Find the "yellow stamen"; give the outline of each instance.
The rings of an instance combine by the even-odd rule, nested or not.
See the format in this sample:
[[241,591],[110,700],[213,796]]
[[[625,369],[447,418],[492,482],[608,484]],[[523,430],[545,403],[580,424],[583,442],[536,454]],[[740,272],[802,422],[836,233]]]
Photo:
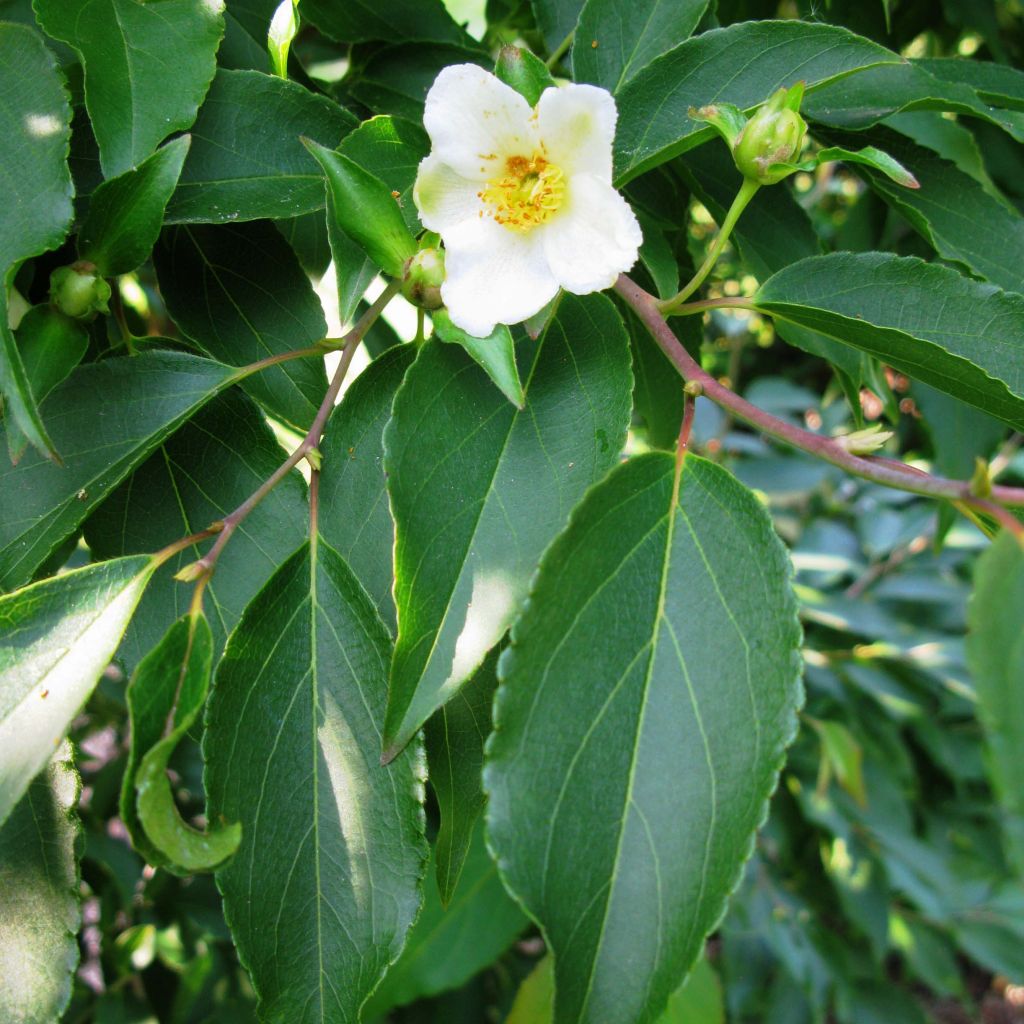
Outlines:
[[565,177],[563,171],[538,152],[531,157],[515,156],[507,158],[504,174],[490,180],[478,195],[485,203],[496,222],[510,229],[525,233],[544,223],[562,206],[565,196]]

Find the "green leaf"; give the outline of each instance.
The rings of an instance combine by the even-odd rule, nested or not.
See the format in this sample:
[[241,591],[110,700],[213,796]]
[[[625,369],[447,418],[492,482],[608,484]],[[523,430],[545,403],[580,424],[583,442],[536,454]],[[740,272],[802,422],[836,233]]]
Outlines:
[[334,149],[358,122],[353,115],[332,101],[293,82],[254,71],[219,70],[192,129],[192,145],[177,188],[167,207],[167,223],[195,222],[218,223],[266,218],[288,218],[324,208],[323,178],[319,168],[300,141],[302,135]]
[[393,399],[417,351],[411,344],[390,349],[372,361],[348,389],[340,405],[333,411],[320,446],[323,461],[319,497],[319,525],[322,536],[345,560],[375,604],[381,617],[393,633],[397,625],[392,595],[394,530],[390,513],[383,465],[384,455],[383,432],[391,416]]
[[150,556],[137,556],[88,566],[0,597],[0,624],[4,625],[0,650],[0,823],[5,821],[34,778],[47,763],[112,658],[126,626],[155,567]]
[[497,78],[517,91],[525,98],[531,107],[535,107],[544,90],[555,86],[555,82],[547,66],[527,49],[506,44],[499,52],[494,73]]
[[580,15],[572,55],[574,80],[599,85],[615,93],[631,78],[658,57],[689,38],[709,6],[709,0],[637,0],[631,4],[625,17],[620,0],[587,0]]
[[538,28],[542,33],[548,49],[553,52],[575,28],[585,0],[530,0]]
[[90,511],[103,500],[124,477],[200,407],[232,382],[232,369],[191,355],[155,350],[132,358],[117,358],[78,367],[44,402],[53,438],[65,457],[61,468],[34,454],[27,455],[17,467],[0,466],[0,588],[9,589],[22,585],[56,548],[81,525]]
[[[161,446],[97,508],[85,524],[85,536],[95,559],[158,550],[223,518],[248,498],[281,463],[285,455],[255,404],[237,388],[215,398]],[[204,594],[211,620],[216,658],[245,608],[279,566],[305,541],[308,509],[305,483],[297,470],[284,479],[253,510],[218,558],[218,569]],[[174,579],[173,574],[202,555],[204,548],[198,544],[171,558],[150,583],[119,650],[119,658],[129,672],[163,638],[168,624],[188,611],[193,589]]]
[[1024,632],[1020,629],[1024,616],[1024,545],[1011,533],[1005,530],[979,560],[975,573],[975,588],[969,607],[969,627],[967,653],[978,699],[978,714],[985,731],[988,772],[1002,810],[1001,820],[1009,857],[1019,877],[1024,877],[1024,777],[1020,769],[1021,746],[1024,741],[1024,702],[1020,699],[1024,685]]
[[140,165],[170,133],[190,128],[215,73],[215,54],[224,32],[223,3],[168,0],[144,3],[133,0],[96,0],[83,6],[78,0],[34,0],[36,15],[46,33],[72,46],[81,57],[85,76],[85,100],[98,145],[104,177],[110,179]]
[[101,277],[111,277],[132,271],[147,259],[160,232],[165,209],[177,183],[190,143],[190,136],[184,136],[164,145],[138,166],[102,184],[91,195],[87,215],[77,236],[79,257],[95,264]]
[[71,112],[62,79],[50,52],[33,29],[0,22],[0,135],[4,140],[3,178],[8,192],[5,215],[0,220],[0,396],[5,404],[7,418],[15,423],[19,431],[40,451],[54,451],[37,408],[38,396],[34,396],[9,325],[8,291],[20,262],[60,245],[73,215],[73,186],[66,159],[69,149]]
[[878,171],[887,178],[905,189],[918,189],[920,185],[918,179],[899,162],[888,153],[873,146],[864,147],[858,150],[852,150],[834,146],[820,150],[815,156],[814,167],[833,161],[842,161],[862,165]]
[[430,151],[430,140],[423,128],[405,119],[382,115],[365,121],[345,138],[339,148],[341,153],[385,183],[402,213],[408,228],[416,234],[421,230],[417,211],[411,194],[420,162]]
[[523,410],[525,402],[525,396],[516,363],[515,347],[511,331],[505,324],[498,324],[489,337],[481,338],[470,335],[453,324],[446,310],[440,308],[431,315],[436,334],[442,342],[461,345],[470,356],[487,374],[495,385],[516,408]]
[[505,892],[494,863],[487,854],[482,826],[475,829],[461,887],[453,902],[443,907],[434,885],[427,884],[423,909],[410,933],[403,953],[387,972],[383,982],[367,1004],[363,1019],[372,1020],[393,1008],[458,987],[489,965],[506,950],[529,923],[523,912]]
[[[921,185],[919,190],[909,191],[896,185],[881,175],[868,171],[864,175],[871,186],[886,202],[905,217],[943,259],[955,262],[1008,291],[1024,292],[1024,221],[1019,213],[993,197],[976,181],[946,160],[896,133],[880,130],[870,135],[899,160],[912,168]],[[990,244],[991,237],[999,237],[1000,243],[997,247]]]
[[935,469],[943,476],[966,480],[970,478],[975,468],[977,456],[988,459],[1006,432],[1004,425],[981,412],[948,395],[915,381],[912,392],[913,397],[924,417],[924,423],[932,438]]
[[169,758],[195,722],[205,701],[210,679],[213,651],[212,633],[204,615],[199,611],[176,621],[159,645],[141,662],[128,687],[128,697],[132,741],[121,793],[121,813],[138,848],[140,835],[145,835],[145,845],[139,848],[148,854],[154,851],[159,859],[149,861],[184,875],[215,869],[235,853],[242,835],[238,824],[215,823],[203,833],[185,823],[175,804],[167,769]]
[[450,905],[462,873],[476,822],[485,804],[482,780],[484,746],[491,727],[491,708],[497,685],[496,669],[498,651],[493,650],[467,684],[445,705],[437,710],[427,722],[424,730],[429,778],[438,804],[440,823],[434,849],[437,887],[442,905]]
[[1024,111],[1024,72],[1007,64],[999,64],[976,59],[948,58],[917,59],[914,63],[940,80],[965,84],[971,87],[983,101],[993,106]]
[[515,615],[540,556],[585,490],[616,462],[624,442],[631,408],[628,344],[621,320],[608,298],[564,296],[554,320],[538,342],[521,341],[518,353],[526,382],[526,404],[522,413],[511,405],[460,347],[431,341],[424,346],[396,396],[392,419],[385,433],[385,466],[396,529],[394,592],[400,626],[391,671],[385,734],[385,756],[393,756],[437,708],[451,697],[501,637]]
[[384,709],[389,638],[368,597],[338,554],[315,536],[280,569],[246,611],[219,666],[208,708],[204,747],[209,815],[242,822],[242,840],[237,855],[216,875],[232,936],[260,999],[262,1018],[299,1023],[357,1020],[360,1007],[398,953],[420,906],[419,882],[424,865],[422,751],[413,747],[386,769],[379,764],[380,737],[378,725]]
[[392,0],[386,7],[369,0],[349,0],[340,4],[330,0],[301,0],[300,9],[303,18],[314,24],[326,35],[341,42],[356,42],[405,40],[460,43],[469,41],[466,34],[449,15],[441,0]]
[[504,1024],[549,1024],[553,1016],[554,993],[554,962],[550,954],[539,961],[531,972],[522,982],[517,992],[515,1001]]
[[654,1020],[703,948],[705,935],[716,925],[749,857],[795,725],[802,693],[799,681],[799,630],[787,556],[762,505],[721,467],[689,455],[677,477],[671,455],[655,452],[632,459],[589,492],[566,530],[547,551],[500,668],[501,683],[484,773],[490,841],[506,884],[542,926],[556,962],[556,1021],[638,1024]]
[[[80,363],[88,348],[88,333],[83,324],[62,314],[50,304],[34,306],[26,312],[16,331],[17,347],[32,394],[40,402]],[[30,442],[12,418],[6,422],[7,440],[12,463],[19,462]]]
[[[779,88],[791,86],[799,79],[806,83],[808,95],[826,82],[844,79],[865,66],[901,60],[896,54],[836,26],[792,21],[746,23],[706,32],[674,48],[636,74],[618,93],[619,125],[616,141],[616,173],[619,184],[713,137],[713,129],[690,118],[689,107],[699,108],[712,103],[727,102],[746,110],[759,104]],[[723,65],[733,69],[727,76],[722,74]]]
[[863,807],[867,802],[863,770],[863,749],[849,729],[840,721],[822,720],[807,716],[807,721],[817,733],[821,743],[822,757],[830,771],[834,771],[839,784]]
[[[154,266],[167,309],[181,331],[206,353],[228,365],[241,366],[281,353],[313,345],[328,333],[320,302],[292,250],[272,226],[263,222],[217,226],[184,226],[165,230],[154,253]],[[244,381],[243,387],[277,417],[304,431],[313,419],[328,384],[322,360],[315,357],[290,360],[257,372]]]
[[79,828],[74,813],[80,786],[71,761],[71,750],[66,745],[33,781],[0,831],[0,960],[4,965],[4,984],[0,988],[0,1019],[21,1024],[49,1024],[60,1019],[69,1001],[79,952],[75,937],[80,923],[76,845]]
[[955,270],[914,259],[874,253],[858,254],[839,253],[803,260],[777,273],[763,284],[753,299],[758,309],[775,317],[811,329],[880,358],[889,365],[1021,429],[1024,425],[1024,380],[1018,355],[1024,324],[1024,297],[961,276]]
[[405,262],[416,252],[416,244],[396,200],[384,182],[343,153],[333,151],[308,140],[303,140],[324,171],[331,196],[331,211],[338,227],[358,244],[377,265],[392,277],[401,277]]

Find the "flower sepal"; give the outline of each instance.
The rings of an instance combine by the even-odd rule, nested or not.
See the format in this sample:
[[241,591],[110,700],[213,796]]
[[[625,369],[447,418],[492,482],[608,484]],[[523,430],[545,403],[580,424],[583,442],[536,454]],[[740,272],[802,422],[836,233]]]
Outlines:
[[521,94],[531,106],[535,106],[544,90],[555,86],[555,82],[547,66],[529,50],[506,44],[499,52],[495,67],[495,74],[497,78]]
[[807,126],[799,111],[804,89],[803,81],[788,89],[780,89],[753,114],[736,137],[732,146],[735,163],[744,177],[764,185],[775,184],[796,171],[799,166],[793,162],[799,156],[806,136]]
[[430,311],[437,310],[442,306],[441,287],[445,279],[445,266],[444,251],[436,246],[429,246],[418,251],[406,262],[402,277],[402,295],[412,304],[422,309]]

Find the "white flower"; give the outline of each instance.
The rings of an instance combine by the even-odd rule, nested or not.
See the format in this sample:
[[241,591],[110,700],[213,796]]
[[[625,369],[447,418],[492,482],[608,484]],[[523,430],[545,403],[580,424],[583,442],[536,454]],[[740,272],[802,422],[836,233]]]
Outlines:
[[533,111],[521,95],[478,66],[469,64],[446,67],[437,77],[426,98],[424,124],[432,142],[432,153],[421,162],[413,194],[424,227],[441,235],[445,246],[447,277],[440,291],[453,323],[474,336],[487,337],[498,323],[519,323],[539,311],[563,288],[578,295],[609,288],[636,260],[642,235],[632,210],[612,185],[612,149],[617,111],[608,91],[585,84],[546,89]]

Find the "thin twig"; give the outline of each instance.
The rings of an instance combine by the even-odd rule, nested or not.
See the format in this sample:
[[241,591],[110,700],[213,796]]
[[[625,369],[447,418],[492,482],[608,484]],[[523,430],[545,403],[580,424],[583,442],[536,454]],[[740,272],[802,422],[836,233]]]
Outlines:
[[969,482],[946,479],[929,474],[896,460],[861,457],[850,452],[835,440],[810,432],[778,418],[746,401],[703,370],[680,343],[664,318],[657,299],[623,274],[615,285],[616,290],[632,308],[648,329],[655,341],[683,378],[700,384],[705,395],[742,421],[766,434],[826,461],[852,474],[883,485],[927,496],[966,503],[991,514],[993,506],[1024,506],[1024,488],[993,486],[989,501],[972,495]]
[[554,68],[569,49],[573,42],[575,29],[567,35],[551,54],[545,62],[545,66],[550,70]]

